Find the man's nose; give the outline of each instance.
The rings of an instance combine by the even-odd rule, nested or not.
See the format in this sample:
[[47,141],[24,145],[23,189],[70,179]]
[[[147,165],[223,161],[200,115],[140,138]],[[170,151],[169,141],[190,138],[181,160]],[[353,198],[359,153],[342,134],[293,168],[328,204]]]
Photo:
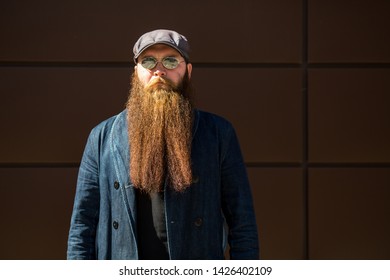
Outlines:
[[162,64],[161,62],[158,62],[154,69],[153,68],[154,76],[159,76],[159,77],[167,75],[166,74],[166,70]]

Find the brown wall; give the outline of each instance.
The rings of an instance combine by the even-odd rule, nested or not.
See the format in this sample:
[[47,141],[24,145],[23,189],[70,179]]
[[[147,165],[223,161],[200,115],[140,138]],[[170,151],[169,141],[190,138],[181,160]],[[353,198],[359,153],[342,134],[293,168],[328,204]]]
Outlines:
[[158,1],[26,0],[22,1],[3,1],[0,5],[0,132],[0,259],[65,259],[66,243],[78,167],[87,135],[94,125],[124,108],[132,70],[131,49],[134,42],[142,33],[157,28],[170,28],[186,35],[191,42],[197,105],[201,108],[217,113],[230,119],[237,129],[253,189],[261,243],[261,258],[266,259],[390,259],[390,38],[390,0],[361,1],[357,0],[260,0]]

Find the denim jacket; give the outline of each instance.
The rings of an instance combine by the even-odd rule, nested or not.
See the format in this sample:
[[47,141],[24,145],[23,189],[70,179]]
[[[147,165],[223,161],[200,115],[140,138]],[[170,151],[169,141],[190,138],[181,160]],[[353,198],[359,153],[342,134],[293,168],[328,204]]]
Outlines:
[[[170,259],[223,259],[226,242],[226,236],[230,247],[230,259],[258,259],[259,255],[257,229],[250,187],[237,138],[234,129],[228,121],[211,113],[195,110],[191,156],[194,180],[190,187],[182,193],[176,192],[167,185],[164,190],[168,248]],[[138,259],[137,244],[137,230],[135,192],[129,176],[129,149],[126,110],[101,123],[91,131],[85,148],[80,167],[68,241],[67,259]]]

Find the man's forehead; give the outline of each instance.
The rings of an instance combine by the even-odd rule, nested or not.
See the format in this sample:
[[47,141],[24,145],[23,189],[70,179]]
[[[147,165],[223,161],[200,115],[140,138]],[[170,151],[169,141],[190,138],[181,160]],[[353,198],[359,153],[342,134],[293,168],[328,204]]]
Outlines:
[[160,54],[165,56],[169,55],[170,56],[181,56],[181,54],[175,49],[167,45],[163,44],[156,44],[151,46],[146,49],[141,53],[140,57],[143,57],[151,55],[157,56]]

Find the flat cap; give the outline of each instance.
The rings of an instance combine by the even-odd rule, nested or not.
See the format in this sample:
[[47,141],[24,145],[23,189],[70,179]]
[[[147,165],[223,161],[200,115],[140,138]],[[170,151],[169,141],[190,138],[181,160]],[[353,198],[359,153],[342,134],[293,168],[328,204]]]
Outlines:
[[144,34],[138,39],[133,48],[134,57],[134,61],[136,64],[137,59],[143,51],[152,46],[156,44],[164,44],[169,46],[175,49],[184,57],[187,62],[189,61],[189,52],[190,50],[188,40],[184,36],[180,34],[175,31],[163,29],[159,29]]

